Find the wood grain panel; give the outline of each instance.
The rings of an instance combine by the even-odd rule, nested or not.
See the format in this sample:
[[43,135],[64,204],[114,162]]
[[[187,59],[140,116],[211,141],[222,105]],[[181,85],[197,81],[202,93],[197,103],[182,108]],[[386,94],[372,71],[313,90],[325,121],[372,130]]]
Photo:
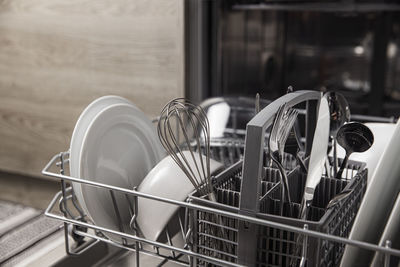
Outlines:
[[123,96],[131,100],[149,116],[155,116],[169,99],[183,95],[184,68],[183,23],[183,0],[163,1],[151,0],[4,0],[0,3],[0,169],[32,175],[39,175],[40,170],[53,154],[68,148],[74,125],[82,110],[92,101],[98,97],[110,94]]

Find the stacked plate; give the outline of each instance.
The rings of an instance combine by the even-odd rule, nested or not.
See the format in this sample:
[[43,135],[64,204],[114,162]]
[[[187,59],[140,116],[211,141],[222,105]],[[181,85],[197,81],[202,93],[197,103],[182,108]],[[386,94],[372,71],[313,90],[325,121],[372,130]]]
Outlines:
[[[79,118],[72,135],[70,150],[70,176],[124,188],[131,189],[138,186],[151,169],[164,157],[165,153],[157,137],[155,128],[150,120],[134,105],[126,99],[115,96],[105,96],[94,101],[85,109]],[[131,233],[129,223],[132,216],[132,201],[123,194],[117,193],[113,195],[107,190],[77,183],[73,183],[73,188],[80,203],[85,212],[96,225],[119,231]],[[121,238],[111,234],[103,233],[112,240],[121,243]]]

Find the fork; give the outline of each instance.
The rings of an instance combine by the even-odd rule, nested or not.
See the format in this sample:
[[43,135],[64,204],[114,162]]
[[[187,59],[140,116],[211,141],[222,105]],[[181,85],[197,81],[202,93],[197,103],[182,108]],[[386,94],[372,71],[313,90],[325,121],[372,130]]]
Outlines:
[[295,127],[292,127],[289,134],[288,138],[285,144],[284,151],[285,152],[292,155],[300,166],[304,173],[307,173],[307,168],[303,160],[300,156],[299,153],[301,145],[296,132]]
[[[280,106],[275,117],[269,138],[269,150],[270,156],[277,166],[281,174],[280,178],[282,186],[281,202],[280,209],[280,215],[283,216],[283,204],[285,200],[290,204],[291,202],[289,187],[286,172],[282,165],[285,144],[288,137],[291,129],[298,115],[298,111],[287,106],[287,104],[282,104],[284,105]],[[291,211],[291,207],[289,204],[290,209]]]

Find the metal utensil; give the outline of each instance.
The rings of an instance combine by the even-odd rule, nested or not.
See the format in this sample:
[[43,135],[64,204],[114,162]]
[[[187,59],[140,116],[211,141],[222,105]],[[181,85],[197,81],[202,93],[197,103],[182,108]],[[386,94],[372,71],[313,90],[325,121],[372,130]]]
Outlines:
[[300,216],[302,219],[306,219],[306,212],[314,197],[314,192],[316,187],[319,183],[322,176],[324,166],[327,155],[327,150],[329,139],[329,134],[330,114],[329,109],[328,102],[326,97],[322,97],[319,104],[317,122],[314,134],[313,145],[311,151],[304,193],[301,205],[301,211]]
[[293,126],[292,129],[290,131],[289,135],[285,144],[284,151],[285,152],[292,155],[292,156],[296,158],[296,160],[304,172],[307,173],[307,168],[304,162],[298,153],[300,150],[300,142],[298,138],[298,136]]
[[353,189],[348,189],[344,190],[338,194],[330,200],[326,207],[326,210],[330,209],[334,207],[342,201],[344,200],[349,196],[350,196],[353,191]]
[[[158,133],[161,143],[168,153],[182,170],[186,175],[197,191],[204,195],[207,195],[212,201],[216,201],[211,182],[210,169],[210,132],[208,119],[203,109],[199,106],[193,104],[182,98],[177,98],[167,103],[162,110],[157,128]],[[183,153],[184,150],[188,150],[190,153]],[[200,156],[203,150],[205,157]]]
[[336,178],[341,179],[343,171],[347,164],[350,155],[354,152],[364,152],[369,149],[372,145],[374,141],[374,137],[372,131],[368,127],[361,123],[353,122],[354,123],[349,123],[342,126],[339,130],[337,134],[337,140],[340,145],[345,149],[346,153],[345,157],[337,174]]
[[[347,101],[343,95],[339,93],[335,92],[329,92],[325,95],[328,101],[330,113],[330,135],[332,139],[333,153],[333,174],[335,178],[337,175],[338,164],[337,157],[337,141],[336,136],[338,131],[340,127],[344,125],[345,123],[350,121],[350,109]],[[326,173],[329,174],[329,172]]]
[[[325,163],[327,156],[327,151],[329,139],[329,135],[330,113],[327,99],[324,95],[320,100],[317,117],[317,121],[313,140],[308,169],[303,198],[301,203],[299,217],[302,219],[306,220],[307,216],[307,211],[311,204],[314,197],[315,188],[319,183],[322,176]],[[300,245],[302,242],[302,235],[298,235],[294,247],[294,255],[299,255],[300,251]],[[297,260],[293,257],[290,262],[290,266],[293,267],[297,265]]]
[[[157,128],[161,143],[171,157],[186,175],[197,191],[204,196],[208,196],[209,200],[216,202],[216,197],[213,189],[210,172],[210,133],[209,122],[206,114],[202,108],[191,103],[187,100],[183,98],[178,98],[172,100],[166,104],[161,113]],[[224,238],[227,238],[222,217],[218,216],[214,219],[216,224],[221,225],[218,228]],[[225,244],[225,251],[230,251],[234,248]],[[213,246],[217,246],[217,240],[212,239]],[[213,235],[217,236],[217,233],[212,231]],[[182,153],[186,150],[191,153]],[[202,157],[201,152],[206,155]],[[186,158],[185,154],[190,155]]]
[[282,189],[281,200],[281,208],[280,212],[283,216],[283,203],[285,202],[285,198],[288,203],[291,203],[289,187],[286,172],[282,165],[285,144],[290,132],[297,117],[298,111],[289,107],[285,104],[280,106],[276,114],[269,138],[269,153],[271,158],[277,166],[281,174],[280,178],[281,178]]

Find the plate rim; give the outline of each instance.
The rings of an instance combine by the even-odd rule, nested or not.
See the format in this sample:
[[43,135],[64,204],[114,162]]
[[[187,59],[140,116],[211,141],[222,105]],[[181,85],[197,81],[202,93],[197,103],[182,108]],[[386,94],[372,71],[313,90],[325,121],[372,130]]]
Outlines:
[[[150,171],[157,163],[163,159],[165,155],[160,142],[159,141],[153,124],[149,118],[138,108],[132,104],[122,103],[115,103],[117,104],[110,105],[100,111],[92,120],[87,129],[83,138],[81,149],[79,155],[79,167],[78,171],[80,180],[81,179],[92,181],[96,181],[96,177],[92,177],[84,178],[83,171],[85,167],[83,165],[83,156],[86,150],[91,149],[87,147],[88,145],[88,141],[91,137],[92,133],[97,126],[102,117],[117,108],[127,108],[127,111],[135,111],[133,112],[119,113],[118,116],[127,115],[133,120],[137,119],[141,120],[144,124],[150,126],[145,130],[139,126],[134,128],[140,130],[143,135],[147,137],[147,141],[144,143],[149,143],[150,147],[147,149],[151,149],[154,156],[155,162],[151,162],[150,164],[152,167],[147,171]],[[86,203],[87,214],[96,225],[99,224],[99,220],[97,223],[93,218],[93,212],[90,207]],[[104,233],[107,237],[114,241],[121,243],[122,240],[113,238],[112,234]],[[92,196],[85,196],[86,194],[82,187],[82,194],[85,204],[87,198]],[[136,133],[135,136],[139,136]],[[145,178],[144,176],[141,181]]]
[[[80,155],[84,137],[92,120],[96,117],[96,115],[109,106],[118,102],[123,103],[131,104],[135,107],[129,100],[123,97],[115,95],[106,95],[98,98],[92,101],[81,113],[74,127],[71,138],[70,142],[69,151],[70,155],[69,156],[69,167],[70,175],[75,178],[80,178],[79,168],[80,162]],[[72,182],[71,184],[81,206],[84,211],[87,212],[87,208],[83,197],[81,187],[81,183],[76,182]],[[114,103],[110,103],[110,101],[117,101]]]

